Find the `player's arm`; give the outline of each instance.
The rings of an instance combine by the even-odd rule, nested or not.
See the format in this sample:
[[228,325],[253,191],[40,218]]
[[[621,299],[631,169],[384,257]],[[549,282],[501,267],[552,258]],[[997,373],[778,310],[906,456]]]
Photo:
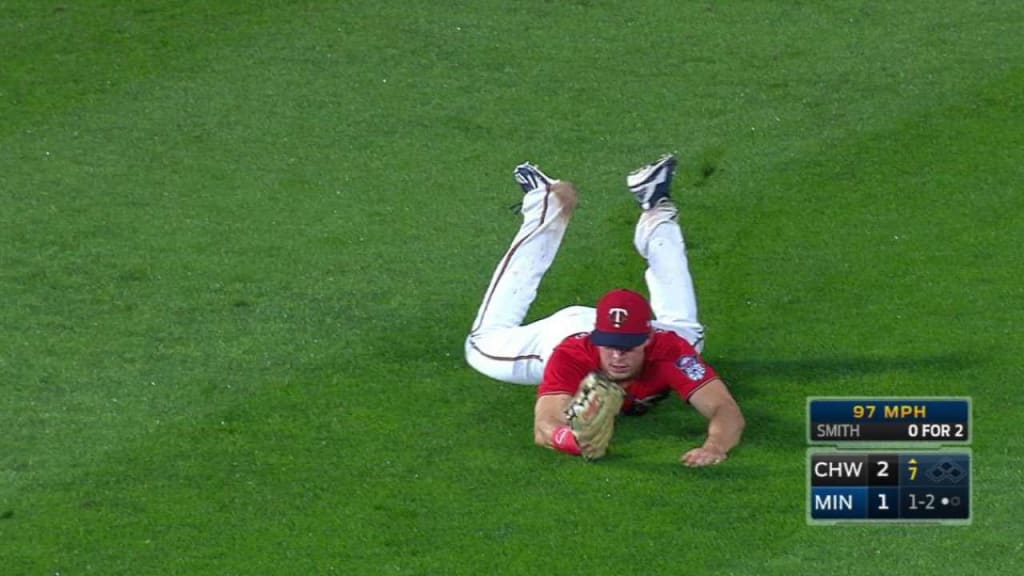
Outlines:
[[535,444],[578,456],[581,452],[575,435],[570,427],[566,411],[572,403],[574,395],[579,389],[582,379],[588,372],[588,367],[579,360],[563,343],[554,350],[546,365],[543,379],[539,387],[534,416],[534,438]]
[[737,404],[724,383],[720,378],[715,378],[702,386],[689,397],[689,403],[708,420],[708,433],[704,444],[685,453],[681,459],[683,464],[694,467],[718,464],[726,458],[729,451],[739,443],[745,424],[745,420]]
[[573,398],[571,394],[557,393],[539,396],[535,405],[534,430],[534,441],[538,445],[558,450],[572,454],[579,454],[579,449],[571,430],[568,426],[566,411]]

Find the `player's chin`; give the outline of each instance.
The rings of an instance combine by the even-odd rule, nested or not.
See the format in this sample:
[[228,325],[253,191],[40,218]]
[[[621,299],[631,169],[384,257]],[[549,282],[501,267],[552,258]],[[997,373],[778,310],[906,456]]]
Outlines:
[[605,371],[607,377],[613,381],[617,382],[623,382],[632,379],[635,375],[633,370],[628,368],[620,369],[616,369],[612,367],[608,367]]

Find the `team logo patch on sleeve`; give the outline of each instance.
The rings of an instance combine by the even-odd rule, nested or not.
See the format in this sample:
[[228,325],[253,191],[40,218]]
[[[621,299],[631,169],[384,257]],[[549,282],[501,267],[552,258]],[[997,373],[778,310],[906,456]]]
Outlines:
[[700,381],[706,374],[707,369],[696,356],[682,356],[677,360],[675,364],[678,369],[686,375],[686,377],[693,381]]

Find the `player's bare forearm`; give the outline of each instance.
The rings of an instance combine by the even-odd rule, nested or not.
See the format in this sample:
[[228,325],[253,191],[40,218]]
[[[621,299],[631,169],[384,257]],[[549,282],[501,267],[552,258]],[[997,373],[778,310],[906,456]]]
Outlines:
[[745,424],[745,420],[738,406],[733,401],[718,407],[709,421],[707,437],[703,445],[704,449],[715,450],[725,455],[739,443]]
[[535,406],[534,433],[534,439],[536,444],[554,449],[552,438],[555,430],[567,424],[565,410],[572,398],[569,394],[553,394],[539,397]]
[[737,404],[721,380],[716,379],[707,384],[691,396],[690,403],[703,415],[708,419],[708,434],[702,446],[686,452],[680,460],[686,465],[698,467],[717,464],[725,460],[729,453],[740,441],[745,424],[745,420]]

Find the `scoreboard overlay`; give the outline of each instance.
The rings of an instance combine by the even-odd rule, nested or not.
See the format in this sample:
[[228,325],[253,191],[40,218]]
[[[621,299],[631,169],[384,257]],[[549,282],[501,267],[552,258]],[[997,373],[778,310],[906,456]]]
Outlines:
[[972,520],[972,453],[969,447],[973,435],[971,400],[966,397],[810,397],[807,401],[807,523],[813,525],[830,525],[848,523],[970,524]]
[[969,524],[971,520],[972,453],[967,449],[948,449],[933,451],[845,451],[810,447],[808,451],[808,524],[831,524],[862,521],[877,522],[936,522],[946,524]]
[[969,445],[971,441],[971,404],[969,398],[856,398],[808,397],[808,443],[812,445],[881,444],[912,444],[920,446]]

